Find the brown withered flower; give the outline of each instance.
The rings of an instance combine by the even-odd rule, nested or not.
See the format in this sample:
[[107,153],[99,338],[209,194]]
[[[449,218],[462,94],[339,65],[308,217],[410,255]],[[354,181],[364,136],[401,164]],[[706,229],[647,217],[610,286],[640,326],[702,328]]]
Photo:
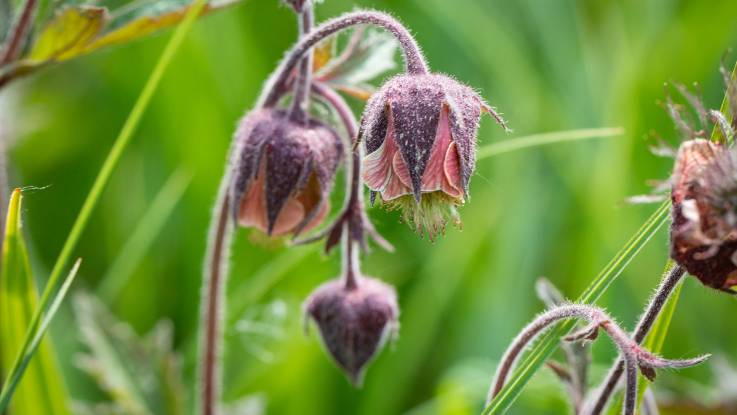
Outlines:
[[396,293],[393,287],[373,278],[365,277],[357,277],[354,285],[346,284],[345,279],[336,279],[325,283],[316,289],[305,302],[305,315],[313,320],[318,326],[324,345],[337,364],[355,385],[360,385],[366,367],[390,337],[397,333],[399,312]]
[[678,151],[672,179],[671,197],[672,201],[671,256],[691,274],[697,277],[701,282],[710,287],[731,292],[731,287],[737,285],[737,152],[723,143],[709,141],[704,139],[695,139],[683,142]]
[[233,175],[230,190],[234,216],[242,227],[254,227],[270,236],[296,235],[314,228],[324,219],[329,210],[328,196],[333,186],[336,172],[344,155],[343,142],[334,130],[322,122],[312,119],[303,123],[292,120],[286,111],[264,108],[247,114],[242,120],[236,133],[236,145],[231,164]]
[[377,194],[388,207],[403,209],[405,220],[413,223],[419,232],[426,231],[430,237],[443,230],[448,221],[460,223],[456,207],[464,203],[468,196],[469,184],[476,162],[476,135],[482,113],[487,112],[506,129],[504,121],[474,90],[445,75],[435,74],[404,74],[390,79],[370,99],[362,119],[360,135],[365,144],[366,155],[363,160],[363,179],[371,191],[371,200],[374,201]]

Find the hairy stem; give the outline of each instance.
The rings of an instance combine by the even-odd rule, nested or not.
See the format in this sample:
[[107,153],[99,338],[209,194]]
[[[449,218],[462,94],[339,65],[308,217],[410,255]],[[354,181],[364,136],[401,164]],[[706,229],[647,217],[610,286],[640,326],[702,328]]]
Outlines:
[[[337,113],[350,139],[347,146],[350,150],[350,163],[348,169],[350,173],[346,175],[346,199],[340,216],[335,226],[342,226],[345,221],[349,225],[342,231],[347,231],[353,241],[358,242],[366,250],[365,234],[367,234],[380,246],[389,252],[393,251],[393,246],[377,232],[369,220],[365,212],[363,195],[361,183],[361,149],[358,143],[358,127],[354,114],[346,102],[337,92],[320,82],[313,82],[312,87],[314,93],[324,99]],[[327,231],[307,241],[313,241],[323,238],[334,228],[330,226]]]
[[37,0],[26,0],[23,5],[20,13],[16,22],[13,26],[9,34],[4,48],[0,57],[0,66],[2,66],[15,61],[20,53],[24,42],[31,28],[37,4]]
[[[301,60],[294,86],[293,99],[290,111],[292,118],[305,123],[309,108],[310,88],[312,69],[313,55],[310,51]],[[314,23],[314,15],[312,3],[308,2],[303,9],[298,15],[299,33],[299,38],[302,39],[311,31]]]
[[582,319],[589,322],[588,326],[564,338],[568,341],[591,340],[595,339],[599,330],[603,330],[619,350],[625,363],[626,381],[625,401],[623,407],[623,414],[628,415],[634,414],[637,398],[638,367],[642,369],[644,374],[654,377],[655,369],[663,368],[678,369],[693,366],[701,363],[707,359],[708,355],[700,356],[696,358],[683,360],[668,360],[655,355],[643,349],[604,311],[594,306],[582,304],[566,304],[551,309],[537,317],[532,323],[528,324],[514,340],[503,356],[500,364],[491,386],[488,397],[488,403],[501,391],[508,375],[514,367],[522,352],[528,344],[558,321],[570,319]]
[[230,202],[228,193],[229,175],[226,173],[220,188],[210,227],[201,297],[201,340],[199,361],[201,365],[199,378],[200,382],[199,388],[201,411],[201,415],[216,415],[219,397],[220,381],[219,351],[220,347],[222,314],[224,309],[224,289],[227,277],[228,253],[232,231],[232,224],[230,220]]
[[383,28],[390,32],[398,41],[404,53],[406,70],[409,74],[425,74],[429,72],[427,64],[417,43],[407,29],[398,21],[389,15],[384,13],[371,11],[356,11],[330,20],[320,25],[303,38],[290,50],[285,58],[266,83],[262,94],[256,107],[273,106],[279,98],[281,85],[285,83],[290,74],[302,58],[306,54],[320,41],[338,32],[353,26],[365,24],[372,24]]
[[636,392],[637,376],[637,356],[630,340],[625,332],[603,311],[592,306],[576,304],[569,304],[554,308],[542,314],[526,327],[522,331],[514,340],[503,356],[499,367],[492,383],[492,387],[488,396],[488,401],[492,400],[502,388],[507,378],[526,346],[536,338],[545,330],[558,321],[574,318],[587,320],[594,327],[592,331],[602,328],[608,335],[623,355],[627,366],[628,388],[625,405],[624,414],[633,414],[637,396]]
[[[637,344],[641,344],[649,332],[668,299],[675,288],[684,276],[685,271],[680,265],[676,265],[669,270],[662,280],[660,285],[651,300],[637,325],[633,334],[633,339]],[[599,391],[597,396],[590,411],[586,411],[591,415],[600,415],[605,408],[618,384],[624,370],[624,361],[620,358],[614,365],[608,374],[601,386],[595,390]]]

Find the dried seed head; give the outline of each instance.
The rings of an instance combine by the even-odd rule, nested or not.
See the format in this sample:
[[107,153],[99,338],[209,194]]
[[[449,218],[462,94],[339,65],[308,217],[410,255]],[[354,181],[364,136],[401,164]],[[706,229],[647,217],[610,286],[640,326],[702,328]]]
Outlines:
[[338,279],[330,281],[317,288],[306,301],[304,307],[306,316],[314,320],[318,327],[324,344],[335,361],[356,386],[361,384],[366,366],[383,346],[387,339],[395,335],[398,328],[398,308],[395,290],[390,286],[376,279],[366,277],[358,278],[356,287],[346,287],[345,281]]
[[737,283],[737,152],[723,144],[701,139],[696,139],[683,142],[679,149],[672,178],[672,197],[671,257],[706,285],[721,290],[728,290]]
[[234,215],[241,226],[255,228],[271,236],[278,236],[290,233],[295,235],[313,228],[323,220],[329,211],[328,197],[333,186],[336,172],[344,155],[342,140],[330,127],[316,120],[309,120],[303,124],[291,120],[285,111],[266,108],[247,114],[241,121],[236,134],[236,146],[231,163],[233,177],[230,191]]
[[368,103],[362,121],[360,134],[365,143],[366,155],[363,161],[363,179],[372,192],[372,201],[378,193],[387,206],[403,209],[406,218],[413,222],[420,231],[424,230],[431,236],[443,230],[448,221],[459,222],[455,207],[467,200],[470,178],[475,168],[476,152],[476,135],[482,111],[488,112],[506,129],[503,120],[470,88],[444,75],[427,74],[423,75],[399,75],[386,82]]

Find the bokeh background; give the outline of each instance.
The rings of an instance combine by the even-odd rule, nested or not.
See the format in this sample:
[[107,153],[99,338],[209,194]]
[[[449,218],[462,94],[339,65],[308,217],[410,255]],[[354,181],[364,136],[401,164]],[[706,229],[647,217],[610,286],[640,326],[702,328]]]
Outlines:
[[[378,228],[397,248],[393,255],[376,249],[363,261],[366,272],[397,286],[402,311],[400,338],[373,363],[360,390],[354,389],[326,357],[314,333],[304,336],[300,303],[316,285],[339,274],[337,256],[324,257],[316,247],[287,248],[254,244],[245,230],[237,234],[230,281],[224,391],[228,402],[249,397],[268,414],[474,414],[480,412],[494,364],[517,331],[543,307],[534,294],[534,280],[544,275],[574,299],[657,206],[625,204],[627,196],[651,192],[647,180],[667,178],[673,161],[650,154],[648,137],[653,131],[674,144],[678,135],[658,100],[664,100],[665,82],[700,83],[707,107],[718,107],[724,91],[718,68],[725,53],[737,44],[737,1],[627,0],[623,1],[525,0],[516,1],[462,0],[326,0],[315,10],[319,20],[362,6],[390,11],[411,27],[434,70],[449,73],[475,87],[506,116],[515,133],[507,137],[490,119],[484,120],[478,137],[481,146],[526,134],[593,127],[625,127],[621,137],[562,144],[506,154],[481,161],[471,184],[472,201],[461,209],[463,230],[451,229],[434,243],[419,238],[392,213],[373,208],[370,213]],[[293,14],[275,0],[249,0],[199,20],[169,69],[75,253],[85,260],[75,289],[99,293],[112,271],[120,289],[104,292],[104,301],[118,317],[143,335],[164,318],[173,322],[175,348],[182,356],[185,384],[193,385],[201,269],[209,215],[235,123],[255,101],[263,81],[297,36]],[[26,191],[24,212],[36,276],[44,281],[104,158],[170,34],[165,32],[42,71],[4,91],[3,108],[11,115],[11,185],[40,187]],[[737,366],[737,336],[731,324],[737,305],[734,298],[708,290],[688,278],[663,353],[676,358],[708,352],[722,355]],[[599,302],[630,328],[657,283],[667,256],[666,231],[662,229]],[[51,330],[72,396],[91,401],[105,399],[95,383],[74,364],[80,349],[80,326],[68,303]],[[171,214],[167,214],[140,261],[129,263],[123,247],[174,171],[189,184]],[[660,375],[655,391],[664,402],[673,390],[685,390],[706,405],[720,399],[712,367],[708,366]],[[543,369],[510,412],[514,414],[566,414],[563,388]],[[603,338],[594,345],[595,381],[615,354]],[[726,54],[726,66],[732,65],[736,54]]]

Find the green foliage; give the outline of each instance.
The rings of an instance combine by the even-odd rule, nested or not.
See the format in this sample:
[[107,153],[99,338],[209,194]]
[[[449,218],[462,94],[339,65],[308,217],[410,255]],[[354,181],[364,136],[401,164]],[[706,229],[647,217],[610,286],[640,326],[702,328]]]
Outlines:
[[[380,231],[396,245],[393,256],[376,249],[366,261],[367,273],[396,284],[402,308],[400,339],[375,362],[361,391],[353,390],[325,357],[314,337],[303,336],[299,305],[315,285],[339,273],[336,257],[320,258],[319,247],[267,248],[251,244],[245,231],[236,240],[229,291],[229,332],[235,332],[238,321],[276,300],[286,300],[291,325],[284,328],[283,338],[268,343],[269,362],[247,351],[253,335],[227,345],[225,386],[229,400],[245,397],[268,414],[479,414],[495,361],[520,327],[542,307],[533,295],[534,280],[544,274],[569,297],[577,295],[656,207],[623,205],[625,197],[650,191],[646,180],[667,178],[673,161],[650,156],[645,136],[652,130],[672,144],[676,133],[657,101],[662,99],[664,81],[700,82],[707,106],[717,107],[723,92],[717,68],[724,52],[737,43],[733,22],[737,3],[725,0],[706,3],[663,0],[640,2],[448,0],[326,0],[317,7],[317,20],[359,7],[386,9],[401,19],[415,32],[433,68],[468,82],[505,115],[518,136],[609,126],[623,126],[622,136],[528,149],[482,160],[471,184],[471,201],[459,210],[465,226],[430,244],[399,223],[398,215],[373,208],[370,213]],[[174,348],[182,353],[185,384],[194,383],[194,338],[204,242],[209,213],[235,123],[256,98],[263,80],[295,39],[294,16],[274,0],[254,0],[201,20],[174,60],[113,175],[76,249],[86,260],[80,283],[94,290],[126,244],[160,187],[180,167],[194,177],[188,190],[108,308],[139,333],[146,333],[164,316],[175,326]],[[17,181],[51,188],[27,195],[24,202],[34,269],[51,268],[102,159],[115,138],[109,132],[120,125],[168,39],[152,36],[66,63],[22,83],[22,96],[2,106],[14,131],[10,156]],[[694,279],[687,279],[662,352],[670,357],[721,351],[734,361],[736,334],[724,327],[734,308],[734,299],[705,291]],[[667,254],[663,228],[598,301],[631,328],[644,302],[655,286]],[[507,414],[567,414],[563,392],[546,370],[539,370]],[[95,384],[68,359],[59,359],[74,398],[92,401],[101,397]],[[62,312],[53,325],[65,335],[54,344],[60,356],[71,357],[82,351],[70,339],[81,338],[75,319]],[[713,383],[708,370],[700,369],[661,374],[654,386],[659,397],[680,377],[685,385]],[[615,355],[605,342],[596,342],[594,382],[600,379]],[[479,148],[510,140],[488,119],[482,121]]]
[[[145,0],[131,2],[117,9],[111,10],[93,5],[61,5],[50,20],[43,25],[28,53],[17,62],[0,69],[0,74],[11,78],[27,74],[41,67],[51,63],[64,61],[90,53],[104,47],[129,42],[163,28],[173,26],[181,22],[196,2],[188,0],[166,0],[160,1]],[[200,15],[232,5],[239,0],[214,0],[209,2],[197,13]]]
[[[34,312],[38,306],[38,293],[33,278],[21,222],[21,189],[16,189],[11,195],[5,227],[5,235],[3,243],[2,266],[0,274],[0,338],[2,342],[0,349],[0,362],[3,369],[3,378],[7,379],[11,367],[22,346],[21,342],[31,321]],[[51,344],[48,340],[44,340],[37,351],[35,359],[29,364],[25,376],[18,386],[11,408],[14,413],[23,414],[70,414],[67,391]]]
[[171,323],[164,321],[160,322],[145,336],[139,337],[130,326],[114,317],[110,312],[97,298],[88,294],[78,293],[74,299],[75,313],[84,345],[89,351],[77,359],[79,367],[93,378],[99,386],[110,397],[110,402],[100,408],[89,404],[84,405],[86,413],[106,413],[98,411],[110,411],[117,413],[148,415],[185,415],[185,390],[179,357],[172,351],[173,333]]

